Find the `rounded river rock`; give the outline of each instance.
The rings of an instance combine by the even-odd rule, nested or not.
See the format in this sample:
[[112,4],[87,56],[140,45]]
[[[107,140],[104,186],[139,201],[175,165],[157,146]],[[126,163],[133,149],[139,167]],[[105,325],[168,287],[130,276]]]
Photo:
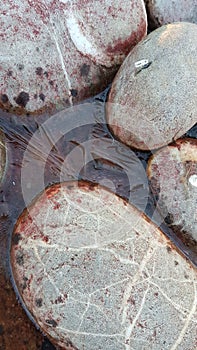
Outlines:
[[1,7],[0,24],[1,30],[0,85],[0,107],[9,110],[13,110],[19,113],[32,112],[41,112],[46,109],[54,108],[58,109],[69,106],[83,99],[99,92],[109,84],[118,68],[132,47],[138,43],[146,34],[147,28],[147,18],[143,0],[127,0],[123,2],[119,0],[114,2],[105,0],[74,0],[70,1],[64,0],[39,0],[35,1],[29,0],[19,0],[13,1],[1,0]]
[[152,32],[132,50],[123,63],[116,76],[113,82],[107,105],[107,121],[114,135],[124,143],[130,146],[143,150],[155,149],[168,144],[181,136],[197,122],[197,54],[197,24],[180,22],[163,26]]
[[149,161],[147,170],[152,189],[155,195],[159,197],[158,205],[163,216],[167,216],[170,224],[178,227],[197,243],[197,139],[181,139],[176,141],[173,145],[163,148],[154,154]]
[[195,349],[196,333],[197,276],[196,271],[176,250],[158,228],[141,213],[129,204],[114,194],[101,187],[84,182],[69,182],[54,185],[41,194],[23,213],[16,224],[12,239],[11,256],[11,264],[16,285],[23,301],[39,326],[54,342],[65,349],[96,350],[167,349]]
[[154,28],[165,24],[180,21],[184,21],[188,22],[197,23],[197,4],[196,0],[159,0],[145,0],[147,8],[149,22],[150,26]]

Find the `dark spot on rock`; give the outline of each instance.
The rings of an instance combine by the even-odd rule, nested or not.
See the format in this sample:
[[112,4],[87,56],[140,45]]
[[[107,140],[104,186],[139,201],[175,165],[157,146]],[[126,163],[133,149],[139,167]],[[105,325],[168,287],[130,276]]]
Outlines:
[[16,263],[20,266],[22,266],[24,264],[24,260],[23,253],[22,252],[18,252],[16,256]]
[[[170,225],[172,222],[172,216],[173,215],[169,214],[165,217],[165,222]],[[159,200],[159,197],[158,198]]]
[[54,84],[55,83],[51,80],[50,79],[49,83],[52,87]]
[[72,96],[75,97],[78,95],[78,91],[75,89],[71,89],[70,91]]
[[70,106],[70,102],[68,98],[67,99],[63,99],[65,106]]
[[42,298],[37,298],[36,300],[35,298],[35,303],[37,307],[42,307],[43,302]]
[[69,185],[67,186],[68,190],[71,190],[75,187],[73,185]]
[[22,64],[17,64],[17,68],[20,70],[23,70],[24,69],[24,65]]
[[80,349],[76,348],[68,338],[65,339],[65,344],[69,349],[78,350]]
[[27,284],[28,278],[27,277],[23,277],[23,284],[21,284],[21,289],[24,290],[27,288]]
[[3,335],[4,331],[3,325],[0,324],[0,335]]
[[60,207],[60,203],[56,203],[53,208],[55,210],[59,209]]
[[21,239],[22,238],[20,233],[16,233],[13,237],[12,243],[15,245],[17,245]]
[[167,248],[166,248],[168,253],[171,253],[171,249],[172,250],[168,245]]
[[135,298],[130,297],[127,301],[127,303],[129,303],[133,305],[137,304],[136,303],[134,299]]
[[[63,303],[64,301],[65,300],[61,297],[63,296],[60,296],[55,300],[55,304]],[[67,298],[67,294],[65,297]]]
[[47,324],[53,326],[51,327],[56,327],[57,326],[57,322],[56,321],[52,319],[47,319],[49,320],[45,320],[45,321]]
[[80,72],[81,76],[87,76],[89,73],[90,69],[90,65],[84,64],[80,67]]
[[37,67],[35,71],[37,75],[41,76],[43,72],[43,68],[41,67]]
[[14,98],[15,101],[19,106],[24,107],[25,107],[29,100],[29,94],[23,91],[18,95],[18,96]]
[[12,76],[13,72],[10,70],[8,70],[7,74],[8,76]]
[[44,103],[45,97],[46,96],[42,93],[41,94],[40,92],[39,97]]
[[179,263],[176,261],[174,261],[175,266],[177,266]]
[[40,51],[38,46],[37,48],[36,46],[36,51],[39,52]]
[[94,191],[96,186],[97,185],[93,183],[89,183],[88,187],[90,191]]
[[0,98],[1,98],[1,102],[3,103],[7,103],[8,101],[8,96],[6,94],[2,94]]
[[37,97],[37,94],[34,94],[34,99],[37,99],[38,95]]
[[49,75],[47,71],[46,72],[45,70],[44,75],[48,78]]

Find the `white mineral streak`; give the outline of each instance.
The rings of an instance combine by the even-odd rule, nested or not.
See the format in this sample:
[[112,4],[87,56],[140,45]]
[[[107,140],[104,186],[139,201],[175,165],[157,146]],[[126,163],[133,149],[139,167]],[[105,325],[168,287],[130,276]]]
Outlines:
[[[85,28],[85,31],[82,31],[82,28],[79,23],[79,19],[72,13],[69,14],[65,12],[65,15],[68,16],[66,20],[67,26],[68,31],[71,39],[77,50],[86,56],[90,56],[94,58],[101,59],[104,63],[106,59],[107,61],[107,57],[105,57],[104,53],[99,51],[98,47],[94,44],[94,39],[90,34],[88,38],[87,32],[88,28]],[[86,25],[85,23],[82,24]]]
[[[66,68],[67,62],[65,62],[64,55],[63,55],[61,47],[63,48],[64,47],[64,43],[62,39],[62,34],[60,29],[58,34],[58,26],[56,22],[56,28],[55,26],[55,22],[53,22],[51,15],[50,18],[50,25],[48,30],[51,35],[52,40],[54,40],[58,54],[62,69],[64,73],[66,83],[68,87],[68,89],[70,92],[72,88],[70,79]],[[69,94],[69,98],[70,106],[73,106],[73,104],[71,92]],[[60,21],[61,21],[60,17],[59,20]]]
[[192,319],[192,318],[196,312],[197,300],[197,290],[195,282],[193,285],[194,291],[194,299],[193,304],[187,318],[179,335],[176,341],[171,348],[171,350],[176,350],[181,343],[184,337],[189,326],[190,322]]
[[[12,265],[15,279],[27,307],[33,314],[40,327],[61,345],[65,346],[66,338],[70,340],[77,349],[96,350],[134,350],[139,349],[150,350],[166,349],[176,350],[195,349],[197,316],[196,311],[197,300],[196,295],[196,287],[197,281],[196,270],[172,247],[170,248],[168,241],[156,227],[149,223],[132,207],[114,195],[101,188],[91,190],[87,187],[82,189],[76,185],[68,191],[65,184],[59,192],[53,194],[47,203],[42,196],[30,209],[31,216],[35,219],[24,228],[24,222],[18,222],[15,232],[21,232],[21,238],[17,246],[12,247],[13,256]],[[21,289],[20,280],[25,277],[30,280],[29,289]],[[24,264],[17,264],[17,256],[22,253]],[[57,323],[55,327],[47,323],[49,317]],[[38,297],[42,300],[42,306],[38,307],[35,302]],[[54,211],[54,206],[59,207]]]

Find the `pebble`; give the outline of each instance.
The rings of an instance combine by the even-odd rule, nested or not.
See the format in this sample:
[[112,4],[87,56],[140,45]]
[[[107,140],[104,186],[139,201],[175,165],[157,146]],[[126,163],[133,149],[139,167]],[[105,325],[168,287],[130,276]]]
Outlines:
[[196,286],[194,282],[197,277],[196,270],[177,250],[161,231],[140,212],[124,200],[100,186],[85,182],[76,181],[53,185],[41,194],[23,213],[18,220],[12,237],[11,252],[11,263],[13,275],[21,300],[43,332],[53,340],[54,344],[70,350],[78,349],[95,350],[164,349],[194,349],[196,340]]
[[144,150],[152,150],[168,144],[174,140],[179,138],[197,122],[197,72],[196,68],[197,64],[197,40],[197,24],[179,22],[171,24],[165,25],[157,29],[151,33],[132,50],[123,63],[116,76],[112,84],[106,108],[106,115],[108,124],[113,134],[124,143],[132,147]]
[[172,228],[177,227],[196,243],[196,253],[197,251],[197,212],[196,208],[197,192],[197,139],[178,139],[173,145],[163,148],[154,154],[152,158],[149,160],[148,167],[148,175],[151,185],[151,187],[154,193],[158,197],[158,204],[162,215],[168,218],[168,221]]
[[76,0],[70,1],[64,0],[36,0],[17,0],[13,3],[12,1],[2,0],[0,22],[1,31],[0,80],[0,108],[17,113],[40,113],[46,110],[59,109],[70,106],[101,91],[110,83],[119,66],[132,47],[136,45],[147,34],[147,19],[145,7],[143,0],[127,0],[123,2],[119,0],[113,2],[105,0]]
[[197,0],[174,0],[176,1],[168,0],[145,0],[148,16],[149,25],[153,29],[168,23],[183,21],[188,22],[197,23]]

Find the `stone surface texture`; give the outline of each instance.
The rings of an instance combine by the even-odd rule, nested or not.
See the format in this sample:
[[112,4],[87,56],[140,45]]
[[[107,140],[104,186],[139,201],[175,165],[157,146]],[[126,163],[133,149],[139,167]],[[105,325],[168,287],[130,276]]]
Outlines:
[[6,151],[4,139],[4,135],[2,131],[0,129],[0,184],[2,180],[4,175],[6,163]]
[[[132,147],[144,150],[153,149],[169,144],[172,141],[179,138],[197,122],[197,72],[196,68],[197,62],[197,58],[196,54],[197,50],[197,24],[180,22],[163,26],[154,31],[150,34],[134,48],[124,61],[113,82],[108,101],[107,108],[107,121],[114,135],[124,143]],[[141,60],[147,60],[143,66]]]
[[154,192],[159,198],[158,204],[163,215],[168,217],[171,222],[171,225],[180,227],[182,231],[184,231],[197,243],[197,207],[196,203],[197,199],[197,139],[181,139],[176,141],[173,145],[163,148],[153,155],[148,164],[148,176],[151,182],[151,185]]
[[174,248],[157,227],[148,221],[146,217],[129,204],[114,194],[101,187],[84,182],[72,182],[53,185],[41,194],[22,215],[17,222],[12,239],[11,258],[14,279],[23,301],[43,331],[47,333],[54,341],[65,349],[107,350],[166,349],[176,350],[195,349],[196,341],[196,330],[197,278],[196,271]]
[[165,24],[173,22],[182,21],[188,22],[197,23],[197,4],[196,0],[173,0],[175,1],[169,0],[145,0],[146,5],[147,7],[149,23],[152,28],[155,28]]
[[97,93],[109,84],[118,68],[132,47],[138,43],[146,34],[147,28],[147,21],[145,7],[143,0],[122,1],[94,0],[74,0],[70,1],[64,0],[22,0],[13,1],[1,0],[0,27],[1,44],[0,65],[0,107],[20,113],[41,111],[53,108],[59,109],[72,104]]

